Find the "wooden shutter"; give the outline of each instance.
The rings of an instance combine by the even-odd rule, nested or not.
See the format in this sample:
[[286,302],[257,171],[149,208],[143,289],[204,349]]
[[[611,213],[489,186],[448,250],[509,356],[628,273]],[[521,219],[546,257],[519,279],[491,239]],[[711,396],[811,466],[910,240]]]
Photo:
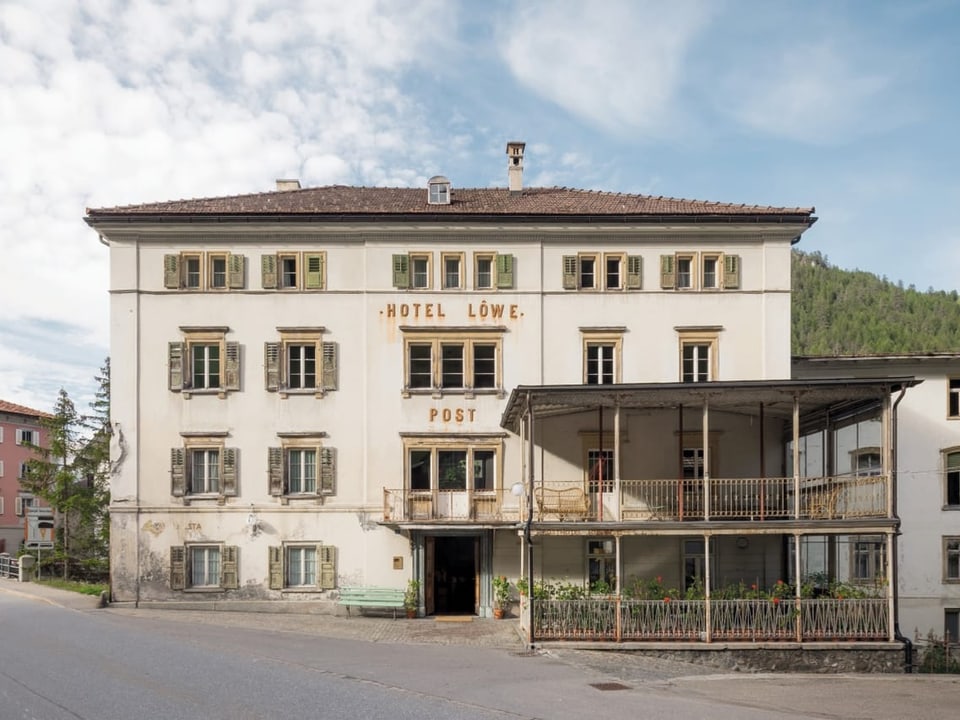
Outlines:
[[324,282],[324,256],[321,254],[305,254],[304,258],[305,272],[305,280],[304,285],[305,289],[323,289],[325,285]]
[[23,516],[24,514],[23,499],[20,495],[15,498],[15,516]]
[[660,255],[661,288],[666,289],[674,289],[676,284],[675,263],[675,257],[672,255]]
[[642,289],[642,256],[631,255],[627,257],[627,280],[626,287],[629,289]]
[[498,254],[496,257],[496,272],[497,270],[496,285],[497,288],[513,288],[514,284],[514,259],[513,255],[502,255]]
[[264,289],[276,289],[278,285],[277,264],[277,258],[275,254],[261,255],[261,284]]
[[319,568],[318,577],[319,587],[324,590],[336,588],[336,546],[317,545],[317,555]]
[[185,387],[184,361],[185,347],[183,342],[170,342],[168,345],[168,361],[169,383],[169,389],[173,391],[180,391]]
[[268,472],[270,492],[271,496],[280,496],[284,494],[283,452],[281,447],[270,447],[268,450]]
[[225,390],[232,391],[240,391],[240,346],[238,342],[225,342],[224,382],[223,386]]
[[245,286],[245,256],[231,253],[227,259],[228,285],[229,289],[243,289]]
[[170,586],[172,590],[181,590],[185,589],[186,583],[186,548],[183,546],[171,546],[170,551]]
[[182,448],[171,448],[171,494],[175,497],[182,497],[186,494],[185,450]]
[[282,546],[271,546],[268,548],[269,554],[269,589],[281,590],[284,586],[283,561],[283,550]]
[[238,569],[238,546],[223,546],[221,550],[221,587],[224,589],[237,589],[239,586]]
[[724,255],[724,272],[723,285],[725,289],[739,289],[741,279],[740,272],[740,255]]
[[278,391],[280,382],[280,343],[274,342],[266,342],[264,345],[264,358],[265,380],[266,391]]
[[338,361],[337,344],[333,342],[321,342],[322,364],[322,389],[326,391],[337,389],[338,370]]
[[397,288],[405,289],[410,287],[410,279],[409,256],[405,254],[394,254],[392,257],[393,279],[393,285]]
[[221,494],[228,496],[233,496],[237,495],[238,462],[238,448],[224,448],[223,453],[223,465]]
[[336,461],[336,453],[334,448],[328,447],[322,447],[319,452],[320,458],[320,493],[326,495],[331,495],[335,493]]
[[166,254],[164,257],[164,287],[168,289],[178,289],[181,287],[180,264],[180,256],[177,254]]
[[577,267],[578,265],[576,256],[567,255],[562,257],[563,267],[563,289],[577,289],[578,281],[577,274]]

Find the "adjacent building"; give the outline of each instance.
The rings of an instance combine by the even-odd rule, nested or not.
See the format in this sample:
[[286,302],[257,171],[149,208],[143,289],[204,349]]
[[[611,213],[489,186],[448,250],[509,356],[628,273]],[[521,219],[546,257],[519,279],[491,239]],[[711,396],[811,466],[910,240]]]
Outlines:
[[111,509],[111,586],[115,602],[309,602],[333,611],[339,587],[422,585],[420,614],[492,614],[495,575],[539,587],[523,608],[530,637],[647,640],[894,641],[895,509],[893,479],[896,416],[893,401],[916,382],[908,373],[861,378],[793,377],[790,349],[790,249],[816,220],[811,207],[766,207],[523,185],[524,143],[509,143],[506,189],[460,189],[438,174],[423,188],[318,187],[278,180],[276,192],[87,210],[87,221],[111,252],[112,420],[125,445],[115,451]]
[[0,552],[15,554],[24,542],[26,530],[26,518],[30,508],[38,504],[38,499],[30,493],[21,490],[20,481],[25,475],[28,461],[37,457],[37,450],[47,446],[48,432],[41,420],[52,417],[48,413],[6,401],[0,400]]

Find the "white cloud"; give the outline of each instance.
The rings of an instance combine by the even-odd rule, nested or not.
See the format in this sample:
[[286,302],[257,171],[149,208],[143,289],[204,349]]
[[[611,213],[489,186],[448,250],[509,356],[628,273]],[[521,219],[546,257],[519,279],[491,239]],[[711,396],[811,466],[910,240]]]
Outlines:
[[694,0],[665,3],[653,1],[635,2],[609,0],[601,5],[567,0],[560,2],[528,2],[501,23],[501,52],[512,73],[526,88],[600,128],[620,134],[634,133],[663,134],[674,130],[677,95],[684,80],[682,68],[688,48],[709,21],[711,4]]

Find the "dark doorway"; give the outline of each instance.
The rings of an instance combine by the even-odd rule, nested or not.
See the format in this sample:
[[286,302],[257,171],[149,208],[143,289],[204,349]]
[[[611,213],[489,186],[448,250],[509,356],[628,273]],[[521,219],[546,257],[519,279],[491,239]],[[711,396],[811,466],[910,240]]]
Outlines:
[[477,537],[449,537],[439,536],[434,538],[435,545],[433,582],[434,584],[435,614],[475,614],[477,605]]

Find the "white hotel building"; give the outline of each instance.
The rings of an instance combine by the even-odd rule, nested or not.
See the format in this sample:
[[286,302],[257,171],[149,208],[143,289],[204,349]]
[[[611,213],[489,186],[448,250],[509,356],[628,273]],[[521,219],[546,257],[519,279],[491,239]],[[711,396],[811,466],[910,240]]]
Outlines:
[[[459,189],[439,175],[421,189],[346,187],[301,188],[296,181],[279,181],[276,192],[88,210],[86,221],[111,250],[112,414],[117,440],[111,511],[112,594],[114,602],[284,604],[333,612],[341,586],[405,587],[411,577],[423,582],[419,614],[491,614],[493,576],[587,587],[607,584],[617,615],[607,626],[576,630],[548,600],[534,604],[536,638],[820,641],[893,643],[897,517],[893,514],[893,396],[913,384],[912,377],[791,380],[790,329],[790,248],[814,222],[813,209],[751,206],[522,185],[524,144],[509,143],[507,189]],[[737,583],[768,588],[797,579],[870,583],[878,593],[855,604],[797,594],[782,605],[789,613],[744,622],[737,607],[710,594]],[[628,608],[629,587],[654,578],[688,596],[682,618]],[[815,438],[828,438],[821,464],[812,471]]]

